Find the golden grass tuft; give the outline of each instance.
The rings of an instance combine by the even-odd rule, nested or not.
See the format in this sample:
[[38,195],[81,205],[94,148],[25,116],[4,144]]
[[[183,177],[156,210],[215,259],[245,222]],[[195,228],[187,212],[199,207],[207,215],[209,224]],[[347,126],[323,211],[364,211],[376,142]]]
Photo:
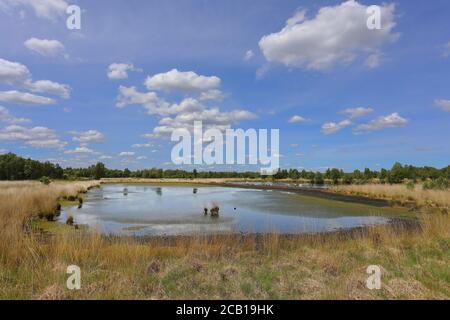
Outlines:
[[406,185],[401,184],[397,185],[379,184],[368,184],[364,185],[344,185],[334,186],[331,190],[335,192],[378,198],[383,199],[388,199],[403,202],[414,202],[420,206],[438,206],[444,208],[450,208],[450,190],[424,190],[420,184],[416,185],[414,189],[408,189]]

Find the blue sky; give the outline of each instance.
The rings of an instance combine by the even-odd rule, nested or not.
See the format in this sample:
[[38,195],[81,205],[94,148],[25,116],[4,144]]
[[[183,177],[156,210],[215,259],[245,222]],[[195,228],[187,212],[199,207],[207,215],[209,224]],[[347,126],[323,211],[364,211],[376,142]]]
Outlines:
[[[58,162],[64,166],[82,166],[101,161],[114,168],[176,167],[170,161],[171,143],[164,134],[154,134],[168,122],[175,127],[180,125],[178,118],[195,117],[194,108],[214,125],[238,128],[280,128],[280,165],[286,167],[319,170],[329,167],[352,169],[390,167],[394,162],[441,167],[449,165],[450,73],[450,3],[445,0],[423,1],[248,1],[140,1],[0,0],[0,150],[38,159]],[[382,5],[382,30],[368,30],[358,15],[369,5]],[[81,30],[69,30],[66,26],[65,6],[76,3],[81,9]],[[174,82],[189,76],[198,84],[172,88],[167,81],[169,75]],[[246,170],[252,166],[200,167],[209,170]],[[165,108],[181,105],[182,101],[195,105],[181,111],[168,112]],[[200,100],[206,92],[222,96],[223,100]],[[120,88],[135,88],[124,93]],[[219,108],[211,115],[210,109]]]

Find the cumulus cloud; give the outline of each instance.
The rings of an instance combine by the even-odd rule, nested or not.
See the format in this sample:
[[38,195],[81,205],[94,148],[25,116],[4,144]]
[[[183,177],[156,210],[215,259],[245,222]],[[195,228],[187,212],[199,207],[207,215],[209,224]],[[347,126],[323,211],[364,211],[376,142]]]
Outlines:
[[150,92],[142,93],[137,91],[135,87],[131,87],[119,86],[119,93],[116,104],[117,107],[122,108],[128,105],[133,105],[135,104],[144,106],[148,113],[151,114],[168,115],[173,113],[170,109],[170,104],[163,99],[159,97],[155,92]]
[[148,158],[145,156],[139,156],[135,159],[140,160],[144,160]]
[[89,130],[84,132],[72,131],[70,133],[75,136],[71,139],[74,141],[79,142],[83,144],[92,143],[100,143],[104,141],[104,135],[100,132],[96,130]]
[[147,79],[146,84],[148,88],[169,91],[175,90],[182,91],[201,91],[199,98],[187,97],[178,102],[170,102],[160,96],[155,92],[140,92],[134,87],[130,87],[120,86],[116,104],[117,107],[122,108],[128,105],[142,105],[146,110],[148,114],[160,116],[158,126],[154,128],[152,133],[148,133],[143,136],[146,138],[157,138],[170,135],[176,129],[185,128],[183,129],[192,130],[194,121],[203,121],[204,128],[209,128],[213,127],[222,130],[228,128],[239,121],[253,119],[256,117],[252,112],[240,109],[223,112],[217,107],[207,107],[201,101],[212,100],[220,101],[224,95],[219,89],[213,88],[220,84],[220,79],[214,76],[208,77],[200,76],[193,72],[180,72],[175,69],[165,74],[159,74]]
[[393,113],[386,116],[381,116],[375,119],[370,121],[369,123],[359,125],[352,131],[356,134],[360,133],[380,130],[386,128],[392,128],[401,127],[405,126],[408,122],[408,120],[402,117],[397,113]]
[[204,101],[209,101],[207,100],[214,101],[221,101],[225,98],[225,94],[223,94],[220,90],[216,89],[212,89],[205,92],[202,92],[200,95],[199,100]]
[[40,148],[62,148],[66,143],[59,140],[56,135],[54,131],[48,128],[44,127],[37,127],[29,128],[17,125],[10,125],[0,130],[0,140],[7,141],[17,141],[22,142],[33,147]]
[[[12,9],[17,8],[29,8],[33,10],[37,17],[46,19],[51,20],[55,20],[59,17],[63,16],[68,5],[67,1],[61,0],[2,0],[0,3],[0,8],[4,11],[8,12]],[[21,9],[19,12],[22,17],[24,13]]]
[[54,94],[66,99],[70,97],[71,88],[68,85],[62,84],[48,80],[43,80],[33,81],[32,76],[28,68],[24,65],[20,63],[6,60],[0,58],[0,83],[2,83],[13,86],[19,86],[33,92],[46,93]]
[[31,78],[31,74],[26,66],[17,62],[14,62],[3,59],[0,58],[0,82],[11,85],[22,84],[26,81]]
[[329,122],[322,125],[322,132],[327,135],[335,133],[342,129],[351,125],[352,123],[349,119],[345,119],[345,120],[338,122]]
[[128,78],[128,71],[140,71],[140,69],[136,68],[135,68],[133,64],[123,63],[113,63],[108,66],[107,74],[108,78],[113,80],[124,79]]
[[79,154],[77,155],[84,154],[93,154],[97,153],[93,150],[85,146],[76,147],[76,148],[72,150],[67,150],[63,153],[68,154]]
[[20,124],[27,123],[31,122],[31,120],[26,118],[17,118],[10,114],[9,110],[6,108],[2,106],[0,106],[0,121],[3,122],[10,124]]
[[104,160],[112,159],[114,157],[107,155],[101,155],[99,158],[99,159]]
[[221,79],[215,76],[207,76],[199,75],[192,71],[184,72],[173,69],[165,73],[160,73],[146,78],[145,83],[146,87],[150,90],[179,91],[189,92],[190,91],[205,91],[216,88],[220,85]]
[[368,15],[366,11],[367,7],[353,0],[349,0],[339,5],[320,8],[315,17],[308,19],[304,10],[298,12],[286,22],[285,26],[281,31],[263,36],[259,42],[259,46],[267,60],[273,62],[278,62],[291,67],[302,67],[317,70],[325,70],[339,63],[348,63],[354,60],[360,55],[373,56],[365,61],[368,66],[376,66],[379,62],[378,56],[374,56],[385,43],[396,41],[399,35],[392,32],[396,24],[394,17],[395,6],[391,4],[381,5],[382,28],[378,30],[370,30],[367,26]]
[[29,105],[44,105],[55,104],[55,100],[47,97],[31,94],[26,92],[22,92],[14,90],[8,91],[0,91],[0,101],[12,103],[22,104]]
[[374,111],[372,108],[356,107],[358,108],[347,108],[340,111],[340,112],[338,113],[347,115],[352,119],[357,118],[365,115]]
[[25,86],[30,90],[33,92],[46,93],[48,93],[58,95],[62,98],[66,99],[70,98],[70,95],[71,89],[68,85],[62,84],[48,80],[39,80],[34,82],[30,81],[25,82]]
[[174,117],[165,117],[160,120],[157,127],[153,128],[153,133],[144,135],[147,138],[158,138],[164,136],[168,136],[176,129],[185,129],[192,132],[194,123],[194,121],[202,121],[203,125],[205,129],[211,128],[215,128],[220,130],[224,130],[228,128],[233,124],[235,124],[241,121],[254,119],[257,116],[251,112],[244,110],[235,110],[228,112],[222,112],[217,108],[212,108],[185,113],[178,114]]
[[28,49],[37,53],[43,56],[52,57],[64,52],[64,46],[60,41],[56,40],[41,39],[35,38],[34,37],[25,41],[24,44]]
[[135,156],[135,152],[125,151],[124,152],[120,152],[119,155],[119,156],[124,157],[130,157]]
[[450,100],[438,99],[434,101],[435,106],[436,106],[443,110],[444,111],[450,112]]
[[291,123],[296,123],[305,122],[309,120],[301,116],[297,115],[293,115],[293,116],[289,118],[288,122]]

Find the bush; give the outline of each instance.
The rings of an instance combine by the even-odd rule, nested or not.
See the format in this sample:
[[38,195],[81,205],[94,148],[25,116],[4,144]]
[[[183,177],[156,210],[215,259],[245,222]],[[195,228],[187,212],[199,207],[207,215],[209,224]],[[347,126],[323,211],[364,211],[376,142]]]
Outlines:
[[50,178],[46,176],[44,176],[39,179],[39,180],[42,184],[47,185],[48,185],[52,182]]
[[415,185],[413,181],[409,181],[406,185],[406,188],[409,190],[413,190],[415,189]]
[[434,180],[430,180],[426,181],[423,185],[423,189],[426,190],[446,190],[450,188],[450,181],[447,179],[443,177],[441,177],[439,178]]

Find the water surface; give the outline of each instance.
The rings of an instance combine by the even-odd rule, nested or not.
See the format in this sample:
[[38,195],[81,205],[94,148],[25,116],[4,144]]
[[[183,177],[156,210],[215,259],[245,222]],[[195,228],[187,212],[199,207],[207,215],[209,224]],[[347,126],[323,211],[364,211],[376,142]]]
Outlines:
[[[392,209],[333,201],[304,196],[284,191],[258,190],[227,187],[174,185],[110,184],[88,191],[82,208],[72,207],[64,208],[59,221],[64,222],[71,214],[77,224],[86,224],[91,228],[110,234],[161,235],[238,232],[251,233],[276,232],[287,233],[309,233],[324,232],[367,225],[388,223],[398,212]],[[220,206],[220,215],[216,218],[204,214],[204,208],[210,208],[216,205]]]

